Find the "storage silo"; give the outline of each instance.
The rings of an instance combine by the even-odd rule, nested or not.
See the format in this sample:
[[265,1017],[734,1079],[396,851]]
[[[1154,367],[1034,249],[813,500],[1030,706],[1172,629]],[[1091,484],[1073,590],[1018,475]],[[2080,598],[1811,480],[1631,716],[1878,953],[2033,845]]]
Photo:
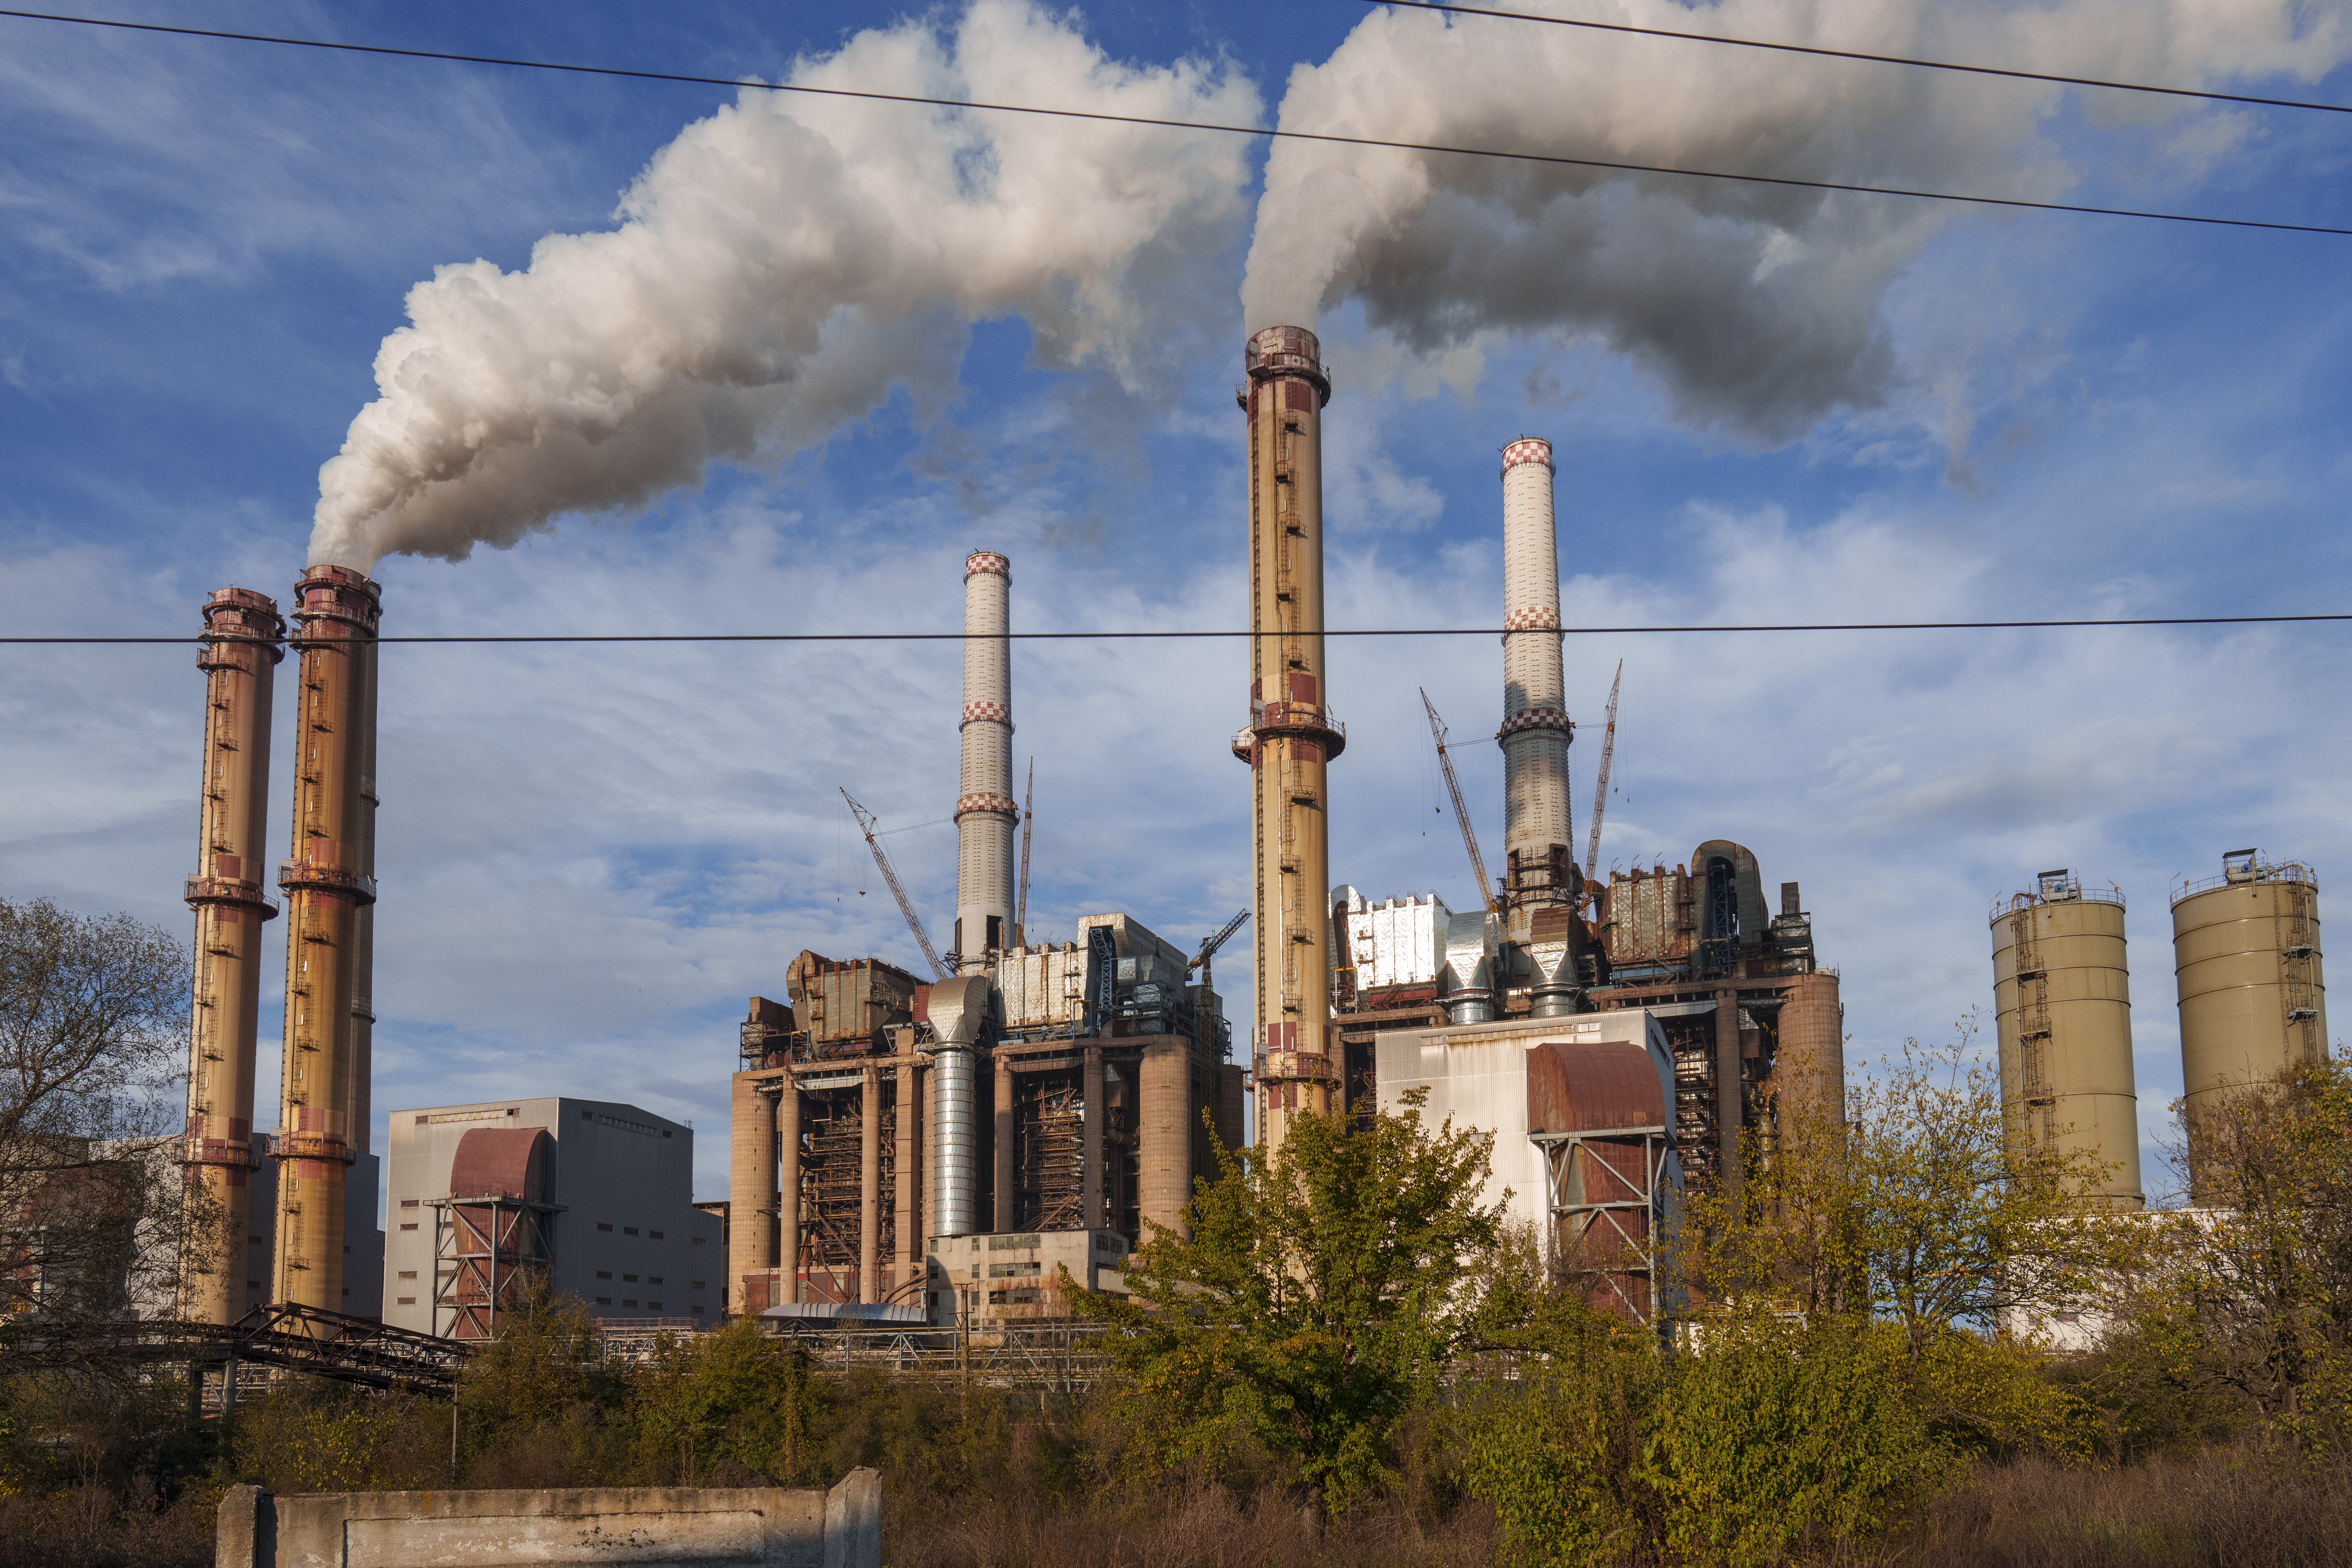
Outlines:
[[2190,1117],[2227,1090],[2278,1077],[2294,1066],[2324,1060],[2327,1047],[2315,873],[2306,864],[2265,864],[2255,848],[2225,853],[2221,877],[2184,883],[2174,891],[2172,908],[2186,1110]]
[[2064,1153],[2091,1150],[2107,1169],[2101,1180],[2078,1191],[2102,1207],[2136,1210],[2144,1206],[2131,1035],[2124,901],[2119,890],[2086,890],[2069,870],[2041,872],[2034,889],[1997,904],[1991,921],[1998,1042],[2004,1110],[2012,1125],[2037,1144]]

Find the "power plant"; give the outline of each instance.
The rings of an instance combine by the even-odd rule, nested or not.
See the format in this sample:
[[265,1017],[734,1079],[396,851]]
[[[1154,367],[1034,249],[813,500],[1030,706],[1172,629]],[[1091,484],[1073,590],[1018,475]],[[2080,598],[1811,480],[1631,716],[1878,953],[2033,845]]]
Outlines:
[[[1299,1118],[1415,1104],[1495,1136],[1491,1194],[1538,1237],[1553,1275],[1633,1321],[1659,1322],[1675,1306],[1659,1258],[1679,1194],[1699,1186],[1736,1198],[1751,1160],[1841,1134],[1846,1106],[1840,974],[1818,963],[1812,916],[1793,879],[1771,900],[1757,854],[1728,837],[1703,837],[1683,860],[1599,870],[1619,693],[1612,687],[1585,858],[1575,857],[1552,446],[1527,436],[1500,449],[1502,863],[1492,881],[1436,705],[1422,694],[1475,889],[1455,906],[1432,889],[1362,890],[1331,879],[1329,768],[1348,739],[1330,705],[1323,599],[1322,418],[1332,390],[1313,331],[1276,325],[1244,345],[1250,590],[1247,721],[1230,743],[1251,773],[1251,903],[1188,952],[1117,908],[1088,914],[1058,943],[1027,929],[1028,834],[1013,780],[1012,559],[990,549],[965,557],[955,898],[947,952],[936,950],[865,808],[844,792],[929,972],[803,950],[747,1009],[732,1048],[729,1199],[690,1203],[691,1129],[613,1101],[552,1095],[399,1113],[389,1247],[379,1237],[371,1130],[379,587],[357,570],[316,564],[301,575],[288,624],[265,595],[225,587],[205,605],[205,710],[197,869],[184,886],[196,922],[184,1180],[216,1236],[181,1248],[181,1316],[219,1324],[259,1305],[375,1318],[447,1338],[490,1338],[522,1279],[547,1277],[612,1314],[1001,1331],[1070,1315],[1062,1276],[1112,1292],[1154,1228],[1181,1231],[1194,1184],[1250,1139],[1276,1159]],[[2016,1138],[2098,1163],[2073,1194],[2088,1207],[2143,1206],[2123,898],[2057,869],[1995,905],[1990,921],[2003,1112]],[[2253,1089],[2326,1051],[2315,874],[2244,849],[2171,900],[2189,1110]],[[253,1129],[267,809],[274,670],[296,653],[290,848],[281,866],[287,991],[278,1130]],[[1212,974],[1216,952],[1252,920],[1253,1015],[1241,1060]]]

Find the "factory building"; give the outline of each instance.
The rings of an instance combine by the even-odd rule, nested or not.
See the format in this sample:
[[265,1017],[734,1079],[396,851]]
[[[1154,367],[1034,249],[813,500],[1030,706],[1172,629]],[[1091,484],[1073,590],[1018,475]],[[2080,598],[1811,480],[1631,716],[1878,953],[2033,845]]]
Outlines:
[[[1372,900],[1349,884],[1332,890],[1331,921],[1339,936],[1330,979],[1333,1029],[1348,1102],[1395,1107],[1413,1089],[1496,1138],[1496,1171],[1512,1170],[1517,1215],[1542,1234],[1555,1268],[1585,1279],[1612,1310],[1647,1318],[1657,1305],[1636,1258],[1649,1244],[1630,1235],[1630,1214],[1661,1215],[1678,1183],[1739,1184],[1743,1138],[1801,1124],[1796,1106],[1835,1121],[1843,1107],[1843,1020],[1836,973],[1819,968],[1797,882],[1781,883],[1779,913],[1769,912],[1756,855],[1728,839],[1703,841],[1684,864],[1612,872],[1606,885],[1588,887],[1570,847],[1567,755],[1573,730],[1565,710],[1550,445],[1523,437],[1503,449],[1504,683],[1496,738],[1505,753],[1506,872],[1488,906],[1457,913],[1434,891]],[[1586,1113],[1601,1105],[1631,1119],[1603,1128]],[[1630,1069],[1637,1052],[1657,1069],[1651,1079]]]
[[2005,1116],[2014,1135],[2065,1155],[2088,1151],[2107,1169],[2097,1183],[2078,1184],[2074,1195],[2100,1207],[2138,1211],[2143,1204],[2123,895],[2119,889],[2085,889],[2080,878],[2063,868],[2039,873],[2034,889],[2000,901],[1991,917],[1996,1028]]
[[[1000,1322],[1067,1311],[1044,1279],[1063,1261],[1083,1280],[1111,1273],[1152,1224],[1178,1226],[1195,1177],[1216,1170],[1215,1141],[1241,1142],[1244,1079],[1207,966],[1121,911],[1083,916],[1073,942],[1029,943],[1016,924],[1013,833],[1020,814],[1011,796],[1010,560],[981,550],[965,561],[966,650],[956,816],[959,847],[954,947],[928,981],[876,957],[833,958],[804,951],[786,968],[782,999],[751,998],[732,1083],[727,1301],[730,1311],[771,1316]],[[977,1240],[995,1246],[971,1275]]]
[[456,1339],[491,1339],[526,1279],[542,1277],[556,1292],[578,1298],[599,1319],[666,1318],[714,1325],[722,1314],[724,1254],[719,1220],[691,1203],[692,1130],[632,1105],[551,1096],[397,1111],[390,1119],[384,1322]]

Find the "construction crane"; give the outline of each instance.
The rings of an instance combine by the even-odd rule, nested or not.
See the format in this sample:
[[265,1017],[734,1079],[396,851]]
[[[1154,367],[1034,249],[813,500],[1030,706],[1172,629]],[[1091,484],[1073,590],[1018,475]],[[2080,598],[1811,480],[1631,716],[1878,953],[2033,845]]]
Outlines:
[[1594,809],[1591,814],[1587,859],[1584,869],[1585,882],[1590,888],[1595,876],[1610,778],[1622,669],[1622,658],[1618,664],[1606,710],[1606,725],[1602,751],[1599,763]]
[[1421,693],[1435,742],[1438,757],[1475,879],[1483,906],[1490,912],[1499,912],[1475,835],[1475,831],[1452,765],[1446,744],[1446,728],[1426,694],[1425,689]]
[[842,787],[840,792],[859,825],[883,878],[893,895],[936,979],[950,978],[952,971],[939,957],[877,834],[877,819]]
[[1188,964],[1187,975],[1196,970],[1201,972],[1204,987],[1210,984],[1211,961],[1213,953],[1250,919],[1252,910],[1245,906],[1213,934],[1207,938]]
[[1029,761],[1022,818],[1023,825],[1020,855],[1018,889],[1013,925],[1013,947],[1025,948],[1025,916],[1030,883],[1030,865],[1031,830],[1033,822],[1034,760],[1033,756]]

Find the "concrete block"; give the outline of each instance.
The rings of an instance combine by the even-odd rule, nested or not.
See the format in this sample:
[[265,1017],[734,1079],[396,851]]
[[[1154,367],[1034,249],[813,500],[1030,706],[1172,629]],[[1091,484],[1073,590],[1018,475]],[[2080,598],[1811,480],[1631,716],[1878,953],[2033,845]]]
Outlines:
[[519,1568],[525,1563],[693,1564],[695,1568],[879,1568],[880,1477],[860,1468],[828,1492],[812,1489],[585,1489],[309,1494],[275,1498],[258,1487],[232,1488],[220,1508],[215,1568]]

